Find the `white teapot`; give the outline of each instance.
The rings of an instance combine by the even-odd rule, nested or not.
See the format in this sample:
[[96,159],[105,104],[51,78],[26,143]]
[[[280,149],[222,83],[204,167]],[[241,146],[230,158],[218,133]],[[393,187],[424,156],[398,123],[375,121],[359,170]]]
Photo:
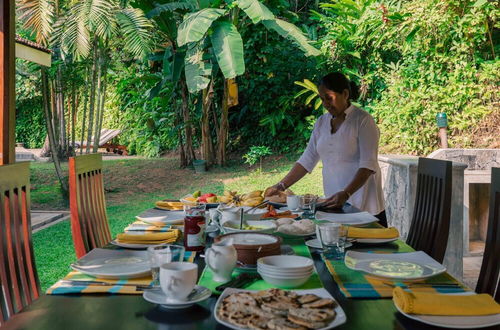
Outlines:
[[233,245],[233,239],[227,239],[220,242],[212,245],[211,248],[208,248],[205,253],[205,259],[208,266],[214,274],[213,280],[217,282],[224,283],[229,282],[231,279],[232,272],[236,265],[237,259],[237,252]]

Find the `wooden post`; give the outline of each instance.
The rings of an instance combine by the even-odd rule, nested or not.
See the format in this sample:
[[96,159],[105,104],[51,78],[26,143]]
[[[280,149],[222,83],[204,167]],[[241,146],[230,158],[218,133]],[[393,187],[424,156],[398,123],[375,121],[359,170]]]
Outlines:
[[442,149],[446,149],[448,148],[447,133],[447,127],[440,127],[439,130],[440,146]]
[[15,163],[15,26],[14,22],[15,16],[15,0],[1,0],[0,7],[0,127],[0,165]]

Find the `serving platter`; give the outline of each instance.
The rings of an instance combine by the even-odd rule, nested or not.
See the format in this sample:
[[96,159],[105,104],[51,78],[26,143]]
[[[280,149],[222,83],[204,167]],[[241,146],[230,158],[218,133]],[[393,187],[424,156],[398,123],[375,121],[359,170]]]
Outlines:
[[318,220],[323,220],[331,222],[338,223],[345,225],[360,226],[370,224],[378,221],[378,219],[372,215],[367,212],[347,213],[331,213],[320,211],[315,212],[315,218]]
[[[217,312],[221,305],[224,298],[231,294],[241,292],[252,292],[251,290],[247,290],[234,288],[226,288],[222,293],[218,299],[215,306],[214,311],[214,316],[217,321],[223,325],[231,329],[250,329],[246,328],[239,327],[223,320],[219,317]],[[347,317],[341,306],[337,302],[334,309],[336,314],[335,318],[325,327],[318,329],[321,330],[325,330],[332,329],[338,326],[343,324],[347,321]],[[309,294],[314,294],[322,298],[327,298],[335,300],[326,289],[322,288],[317,289],[297,290],[290,290],[300,295]]]

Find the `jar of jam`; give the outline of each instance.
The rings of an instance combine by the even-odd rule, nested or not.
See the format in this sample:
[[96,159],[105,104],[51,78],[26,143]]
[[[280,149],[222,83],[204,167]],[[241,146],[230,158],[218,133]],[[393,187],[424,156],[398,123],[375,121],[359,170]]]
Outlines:
[[198,204],[194,205],[184,205],[185,216],[184,221],[184,246],[187,251],[203,251],[205,246],[205,228],[206,224],[205,213],[206,204]]

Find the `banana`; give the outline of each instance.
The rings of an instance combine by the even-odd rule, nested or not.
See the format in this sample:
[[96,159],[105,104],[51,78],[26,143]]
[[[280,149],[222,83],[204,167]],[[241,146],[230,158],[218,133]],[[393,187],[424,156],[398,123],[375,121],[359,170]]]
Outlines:
[[241,204],[244,206],[251,206],[251,207],[255,206],[259,204],[263,201],[263,198],[261,197],[255,197],[250,199],[244,200]]
[[232,198],[228,197],[224,195],[225,196],[218,196],[218,200],[223,203],[230,203],[232,200]]
[[259,190],[256,190],[251,192],[247,194],[246,195],[247,199],[249,199],[257,197],[261,197],[263,191]]
[[225,196],[229,198],[233,196],[232,195],[230,191],[224,191],[223,195],[224,193],[224,197]]

